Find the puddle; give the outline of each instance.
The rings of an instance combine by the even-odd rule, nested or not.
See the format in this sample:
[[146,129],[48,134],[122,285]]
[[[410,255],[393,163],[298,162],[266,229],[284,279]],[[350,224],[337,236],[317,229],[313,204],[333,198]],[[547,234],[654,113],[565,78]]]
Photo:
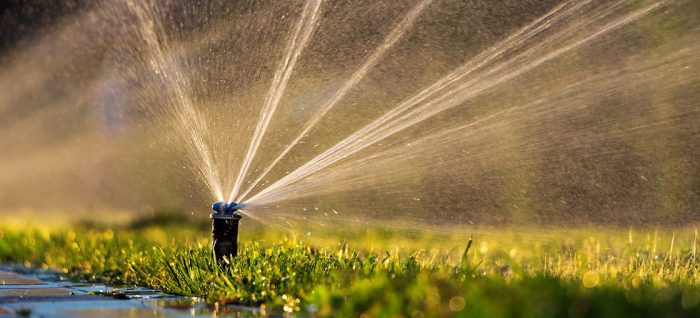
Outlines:
[[0,317],[14,316],[33,317],[194,317],[257,317],[264,316],[258,309],[242,306],[220,306],[216,309],[200,299],[166,294],[158,290],[143,288],[122,288],[103,285],[67,281],[56,272],[15,265],[0,265],[0,282],[5,281],[5,284],[0,284]]
[[144,308],[121,308],[117,309],[101,308],[92,309],[76,310],[68,311],[67,314],[74,317],[113,317],[117,318],[126,317],[168,317],[167,313],[156,309]]

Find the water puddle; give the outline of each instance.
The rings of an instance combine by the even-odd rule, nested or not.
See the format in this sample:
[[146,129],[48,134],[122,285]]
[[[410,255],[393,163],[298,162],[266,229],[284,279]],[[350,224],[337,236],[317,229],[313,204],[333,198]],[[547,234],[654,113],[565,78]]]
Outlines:
[[216,308],[207,304],[201,299],[166,294],[158,290],[143,288],[123,288],[94,284],[67,281],[56,272],[13,265],[0,265],[0,317],[14,316],[33,317],[233,317],[257,317],[263,315],[257,308],[238,306],[220,306]]

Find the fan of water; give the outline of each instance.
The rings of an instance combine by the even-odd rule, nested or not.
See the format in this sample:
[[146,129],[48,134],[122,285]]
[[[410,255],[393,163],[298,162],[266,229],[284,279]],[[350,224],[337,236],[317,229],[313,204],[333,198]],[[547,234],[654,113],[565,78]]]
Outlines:
[[[0,122],[7,122],[1,143],[17,152],[3,155],[2,187],[24,189],[82,189],[97,203],[124,209],[144,202],[128,198],[136,189],[147,202],[178,197],[208,189],[209,200],[200,197],[197,202],[224,200],[245,203],[244,214],[263,223],[284,228],[325,228],[336,231],[351,225],[409,228],[428,223],[438,226],[459,224],[609,222],[628,224],[698,221],[700,204],[699,143],[700,131],[700,7],[696,1],[534,1],[498,2],[438,0],[344,2],[315,0],[270,3],[213,1],[177,2],[117,0],[101,2],[78,11],[47,33],[2,55]],[[47,174],[56,176],[53,186],[39,185]],[[16,191],[8,191],[7,198],[22,198]],[[182,169],[184,179],[169,172]],[[57,124],[47,135],[46,124]]]

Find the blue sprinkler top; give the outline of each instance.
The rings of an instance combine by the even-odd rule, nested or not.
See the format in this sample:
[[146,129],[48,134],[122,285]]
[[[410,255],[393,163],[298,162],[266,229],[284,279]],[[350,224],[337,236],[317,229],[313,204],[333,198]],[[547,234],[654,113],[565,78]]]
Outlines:
[[226,214],[231,214],[239,209],[239,204],[235,202],[231,202],[219,201],[214,203],[213,202],[212,208],[214,212]]

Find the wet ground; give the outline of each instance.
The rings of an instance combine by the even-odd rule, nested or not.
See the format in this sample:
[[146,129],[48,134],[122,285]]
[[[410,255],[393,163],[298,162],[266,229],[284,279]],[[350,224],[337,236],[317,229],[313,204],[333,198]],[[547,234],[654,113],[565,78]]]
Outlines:
[[9,317],[147,317],[249,317],[262,315],[254,308],[235,306],[215,307],[208,305],[199,299],[168,295],[157,290],[141,288],[119,288],[93,284],[67,281],[56,272],[26,268],[22,266],[0,265],[0,318]]

